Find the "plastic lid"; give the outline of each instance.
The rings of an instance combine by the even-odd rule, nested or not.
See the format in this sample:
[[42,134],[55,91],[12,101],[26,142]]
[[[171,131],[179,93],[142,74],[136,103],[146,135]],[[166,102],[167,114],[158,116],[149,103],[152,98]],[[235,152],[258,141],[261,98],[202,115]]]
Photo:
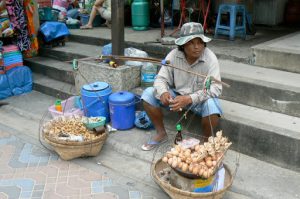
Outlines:
[[134,94],[131,93],[126,91],[122,91],[114,93],[109,96],[109,102],[115,104],[125,104],[123,105],[127,104],[130,105],[134,100]]
[[83,88],[84,90],[92,92],[96,92],[102,90],[103,90],[109,87],[109,84],[105,82],[95,82],[93,83],[84,85]]
[[61,100],[56,100],[55,103],[55,105],[61,105]]
[[182,128],[181,124],[177,124],[176,126],[176,130],[179,131],[183,130],[182,129]]

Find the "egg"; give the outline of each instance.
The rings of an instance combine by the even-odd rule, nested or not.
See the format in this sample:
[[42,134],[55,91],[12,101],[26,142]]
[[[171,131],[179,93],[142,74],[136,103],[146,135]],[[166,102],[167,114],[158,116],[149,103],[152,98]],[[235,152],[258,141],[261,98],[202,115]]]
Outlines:
[[207,167],[209,167],[213,166],[213,164],[211,160],[207,160],[206,163]]
[[185,172],[187,171],[188,167],[189,166],[185,163],[183,163],[182,167],[182,171]]
[[199,169],[198,166],[194,166],[196,167],[193,167],[192,172],[195,176],[196,175],[199,173]]
[[177,165],[177,161],[173,161],[171,166],[174,168],[176,168],[178,164]]
[[191,172],[192,174],[193,169],[193,165],[189,165],[188,169],[190,173]]
[[169,158],[168,160],[168,164],[171,165],[172,165],[173,161],[173,158]]
[[178,162],[178,168],[180,168],[181,169],[183,165],[183,163],[182,162]]
[[163,157],[162,161],[166,163],[168,163],[168,159],[165,155],[165,157]]

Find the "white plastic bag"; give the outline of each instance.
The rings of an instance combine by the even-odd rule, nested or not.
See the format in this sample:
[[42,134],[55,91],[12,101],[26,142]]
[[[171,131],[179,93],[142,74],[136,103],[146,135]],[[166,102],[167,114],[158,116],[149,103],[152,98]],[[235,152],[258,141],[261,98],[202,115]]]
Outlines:
[[[125,56],[134,57],[141,57],[145,58],[148,57],[148,54],[144,51],[130,47],[131,48],[126,48],[124,51]],[[142,66],[143,64],[143,62],[135,61],[126,61],[125,63],[126,65],[135,66]]]

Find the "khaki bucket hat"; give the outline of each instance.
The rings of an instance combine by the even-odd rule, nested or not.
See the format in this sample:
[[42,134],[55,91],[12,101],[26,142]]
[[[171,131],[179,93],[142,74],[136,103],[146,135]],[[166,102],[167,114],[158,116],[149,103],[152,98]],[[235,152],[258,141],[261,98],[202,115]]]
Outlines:
[[195,38],[200,38],[206,43],[211,41],[211,39],[205,36],[204,35],[204,31],[202,26],[200,23],[192,22],[188,22],[190,23],[185,23],[181,28],[180,34],[180,38],[176,39],[175,42],[176,45],[180,46],[185,44],[191,40]]

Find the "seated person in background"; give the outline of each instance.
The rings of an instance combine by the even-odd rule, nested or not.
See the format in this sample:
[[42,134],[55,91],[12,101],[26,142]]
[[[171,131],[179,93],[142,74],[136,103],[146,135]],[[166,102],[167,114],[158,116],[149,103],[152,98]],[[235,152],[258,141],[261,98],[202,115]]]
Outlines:
[[[167,141],[168,137],[164,126],[161,106],[167,107],[172,111],[177,112],[189,109],[201,117],[202,134],[207,138],[212,135],[212,131],[218,126],[219,117],[222,113],[222,111],[218,98],[222,91],[222,85],[215,82],[212,83],[209,90],[204,90],[205,78],[188,73],[184,71],[165,66],[162,66],[154,82],[154,86],[146,89],[142,94],[143,106],[147,114],[151,120],[157,132],[155,136],[148,142],[142,145],[142,150],[148,151]],[[219,64],[216,56],[206,45],[211,39],[205,36],[202,25],[199,23],[190,22],[183,25],[180,32],[180,37],[174,41],[178,48],[173,50],[167,55],[166,60],[169,60],[171,65],[182,68],[184,70],[190,71],[213,77],[221,81]]]
[[72,18],[75,16],[76,17],[78,16],[79,12],[79,10],[77,9],[73,9],[75,10],[71,11],[70,15],[72,15],[73,16],[68,16],[69,15],[68,9],[71,4],[78,5],[78,0],[55,0],[53,1],[53,5],[52,7],[56,9],[60,10],[59,17],[60,20],[64,20],[67,16]]
[[69,17],[73,19],[78,19],[80,7],[79,8],[79,4],[78,0],[74,0],[69,6],[67,10],[67,17]]
[[88,23],[86,25],[79,27],[82,29],[89,29],[93,28],[93,22],[96,16],[97,12],[99,12],[100,16],[106,20],[105,24],[110,28],[111,14],[111,0],[96,0],[92,9]]

